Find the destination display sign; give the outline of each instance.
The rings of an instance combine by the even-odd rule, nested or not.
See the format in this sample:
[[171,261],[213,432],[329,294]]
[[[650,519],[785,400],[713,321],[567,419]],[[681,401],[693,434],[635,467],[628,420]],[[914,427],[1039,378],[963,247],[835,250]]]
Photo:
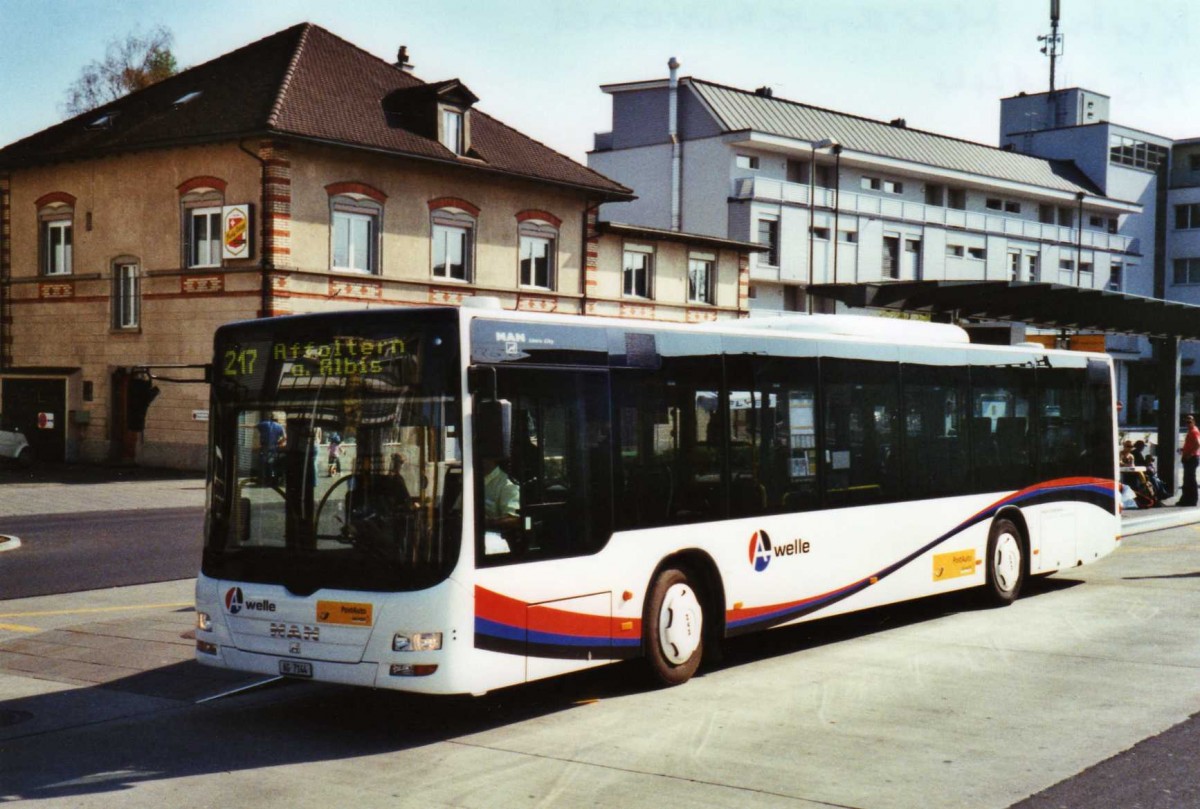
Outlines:
[[283,374],[295,377],[326,376],[348,376],[381,374],[393,361],[409,356],[411,340],[398,337],[366,337],[349,336],[335,338],[321,342],[305,341],[274,342],[262,349],[252,345],[229,346],[221,352],[222,374],[229,378],[252,377],[262,372],[261,364],[266,363],[285,369]]

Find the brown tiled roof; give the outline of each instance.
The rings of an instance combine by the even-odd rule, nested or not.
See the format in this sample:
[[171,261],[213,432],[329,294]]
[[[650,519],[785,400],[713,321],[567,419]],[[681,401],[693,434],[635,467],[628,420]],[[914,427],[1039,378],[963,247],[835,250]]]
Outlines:
[[[581,188],[612,198],[631,198],[630,190],[473,108],[471,112],[471,154],[459,158],[437,141],[399,125],[384,113],[383,98],[399,90],[429,85],[318,26],[306,22],[284,30],[111,103],[51,127],[0,150],[0,170],[158,147],[226,140],[249,135],[281,135],[449,163]],[[196,90],[201,94],[182,106],[174,102]],[[107,126],[91,126],[106,114],[115,114]]]

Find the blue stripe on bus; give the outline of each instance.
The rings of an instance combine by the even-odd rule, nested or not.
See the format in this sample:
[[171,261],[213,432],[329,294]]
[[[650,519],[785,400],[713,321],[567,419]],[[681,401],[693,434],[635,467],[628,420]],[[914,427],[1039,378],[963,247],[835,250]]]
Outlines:
[[900,570],[940,544],[973,526],[991,519],[1002,509],[1017,504],[1031,505],[1042,502],[1071,501],[1089,502],[1115,514],[1115,494],[1112,485],[1098,481],[1056,486],[1052,482],[1023,489],[992,504],[898,561],[859,581],[817,597],[771,611],[740,619],[726,620],[727,635],[737,635],[787,622],[816,611],[846,598]]

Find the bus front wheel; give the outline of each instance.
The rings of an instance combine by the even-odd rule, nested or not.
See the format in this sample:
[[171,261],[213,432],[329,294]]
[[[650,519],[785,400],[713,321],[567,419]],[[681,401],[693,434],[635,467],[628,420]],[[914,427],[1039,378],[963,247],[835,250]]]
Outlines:
[[1015,601],[1019,594],[1026,575],[1024,548],[1021,531],[1011,520],[1000,518],[993,523],[989,536],[987,555],[987,580],[986,591],[989,601],[999,606],[1005,606]]
[[703,652],[703,609],[700,596],[686,571],[670,568],[661,572],[655,580],[648,599],[644,623],[644,644],[651,671],[657,681],[666,686],[680,685],[691,678],[698,668]]

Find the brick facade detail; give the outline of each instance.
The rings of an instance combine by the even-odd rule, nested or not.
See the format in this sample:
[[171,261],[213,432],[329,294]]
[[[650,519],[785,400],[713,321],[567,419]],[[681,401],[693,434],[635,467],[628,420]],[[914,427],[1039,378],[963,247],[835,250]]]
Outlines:
[[259,156],[265,166],[262,215],[266,243],[260,247],[267,267],[288,268],[294,267],[291,254],[292,185],[292,167],[290,150],[286,144],[279,141],[265,140],[260,143]]

